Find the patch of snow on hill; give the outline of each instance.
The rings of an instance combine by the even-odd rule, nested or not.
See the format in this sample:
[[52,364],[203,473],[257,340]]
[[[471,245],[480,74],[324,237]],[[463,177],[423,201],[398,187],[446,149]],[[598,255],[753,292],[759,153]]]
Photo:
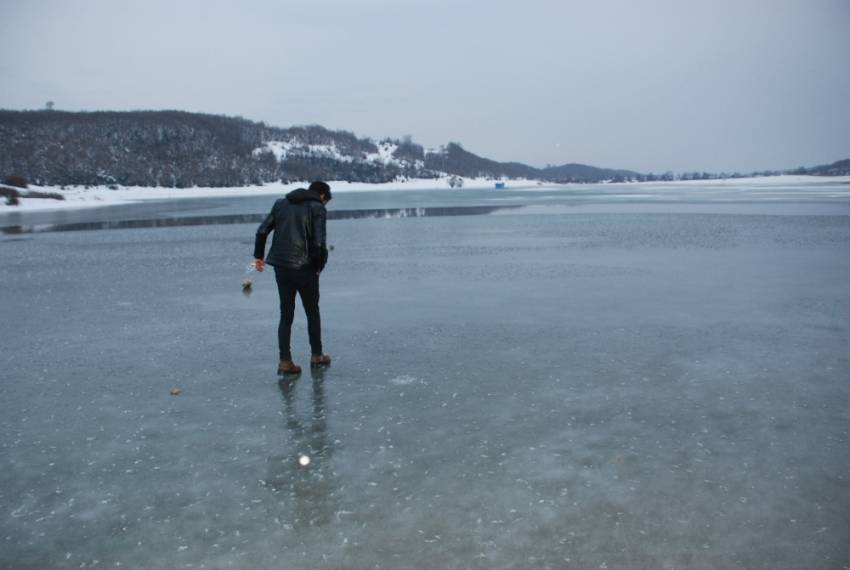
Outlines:
[[272,152],[277,160],[281,161],[285,159],[289,152],[296,143],[293,141],[269,141],[264,146],[254,149],[253,153],[255,156],[265,152]]
[[365,159],[367,162],[378,163],[386,165],[391,164],[399,164],[398,160],[394,158],[394,154],[399,145],[388,141],[385,141],[377,144],[378,152],[376,153],[370,153],[366,155]]
[[[285,141],[269,141],[259,148],[254,149],[253,154],[257,155],[265,152],[272,152],[279,162],[289,157],[301,156],[328,158],[343,162],[363,161],[369,163],[385,165],[405,166],[409,161],[396,158],[394,154],[398,148],[398,144],[390,141],[384,141],[377,144],[377,152],[364,154],[356,157],[342,152],[335,143],[325,144],[306,144],[296,139]],[[424,161],[418,160],[414,162],[416,168],[424,168]]]
[[291,156],[306,156],[328,158],[344,162],[354,162],[354,157],[341,153],[334,143],[321,145],[317,144],[305,144],[295,139],[287,141],[267,141],[264,146],[254,149],[253,154],[258,154],[271,151],[275,156],[278,161],[282,161]]

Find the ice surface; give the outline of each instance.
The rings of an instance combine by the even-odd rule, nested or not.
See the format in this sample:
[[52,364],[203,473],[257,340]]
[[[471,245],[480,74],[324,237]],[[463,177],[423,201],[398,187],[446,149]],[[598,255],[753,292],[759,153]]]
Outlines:
[[[329,368],[283,383],[276,376],[277,295],[272,272],[252,273],[253,294],[244,296],[239,285],[252,251],[254,224],[0,236],[2,379],[0,386],[0,567],[9,568],[537,568],[779,569],[841,568],[850,564],[850,457],[850,355],[850,217],[845,204],[821,203],[818,215],[795,215],[793,205],[758,215],[746,203],[729,213],[690,204],[687,212],[562,213],[395,219],[335,220],[328,225],[334,250],[322,280],[323,340],[335,363]],[[293,334],[295,360],[305,366],[309,354],[305,322],[299,307]]]

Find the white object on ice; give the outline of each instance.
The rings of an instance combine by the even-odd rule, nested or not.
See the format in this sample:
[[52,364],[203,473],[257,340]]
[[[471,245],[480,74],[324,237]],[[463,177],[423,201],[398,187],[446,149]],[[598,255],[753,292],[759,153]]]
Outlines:
[[311,460],[309,456],[305,455],[301,454],[303,455],[300,455],[298,461],[301,466],[305,466],[305,467],[310,464]]
[[416,383],[420,381],[417,377],[407,374],[403,374],[398,376],[391,379],[389,382],[397,386],[403,386],[410,385]]

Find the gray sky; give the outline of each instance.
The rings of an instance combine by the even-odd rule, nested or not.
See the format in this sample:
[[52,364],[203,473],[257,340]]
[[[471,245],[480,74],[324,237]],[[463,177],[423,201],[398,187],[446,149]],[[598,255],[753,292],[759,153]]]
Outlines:
[[644,171],[747,171],[819,164],[850,157],[850,0],[648,0],[644,1],[464,0],[0,0],[4,37],[0,60],[0,109],[34,109],[51,100],[62,110],[175,109],[240,116],[278,126],[316,123],[374,138],[410,136],[427,147],[457,140],[469,150],[496,160],[516,160],[536,166],[574,162]]

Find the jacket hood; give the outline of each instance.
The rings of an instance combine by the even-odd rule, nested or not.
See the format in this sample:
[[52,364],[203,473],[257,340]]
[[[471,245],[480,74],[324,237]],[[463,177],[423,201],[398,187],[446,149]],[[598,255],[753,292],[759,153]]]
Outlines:
[[290,192],[286,195],[286,199],[291,203],[301,203],[309,201],[315,201],[321,203],[321,195],[317,192],[302,188],[300,188]]

